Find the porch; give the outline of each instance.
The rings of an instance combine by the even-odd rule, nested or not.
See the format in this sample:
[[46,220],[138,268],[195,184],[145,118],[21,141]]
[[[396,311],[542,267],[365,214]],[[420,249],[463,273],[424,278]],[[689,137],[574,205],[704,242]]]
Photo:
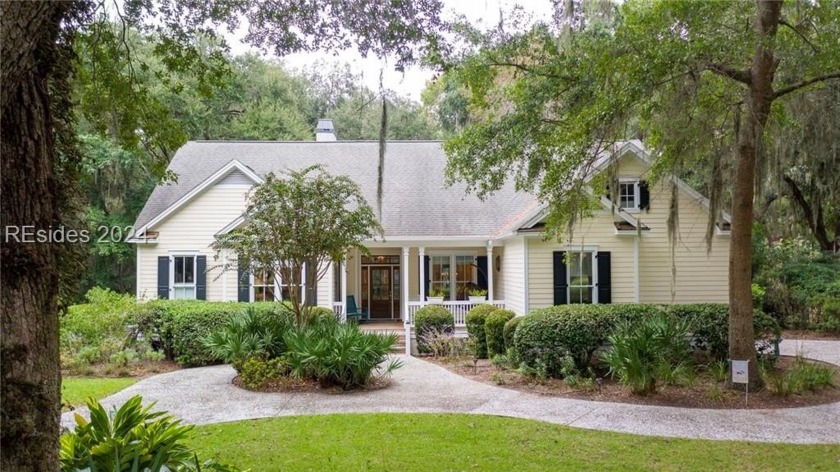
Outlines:
[[[329,306],[344,322],[347,302],[350,296],[357,307],[370,315],[370,320],[364,323],[366,329],[377,325],[400,326],[405,332],[407,354],[411,352],[411,340],[415,316],[418,310],[432,303],[428,299],[431,292],[444,295],[444,301],[435,303],[449,310],[453,315],[456,329],[461,332],[466,325],[466,314],[475,306],[486,303],[505,308],[498,259],[504,248],[484,240],[464,241],[440,241],[434,244],[395,247],[382,244],[369,247],[370,254],[366,255],[356,251],[332,267],[322,281],[318,290],[319,306]],[[487,292],[483,301],[470,301],[470,291],[481,290]]]

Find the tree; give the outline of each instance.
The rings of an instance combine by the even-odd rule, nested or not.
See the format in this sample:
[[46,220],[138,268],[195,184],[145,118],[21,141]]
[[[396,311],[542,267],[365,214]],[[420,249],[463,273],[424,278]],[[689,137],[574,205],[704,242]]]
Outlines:
[[[70,204],[78,201],[76,168],[80,159],[74,145],[72,91],[68,79],[78,61],[72,50],[74,40],[101,27],[94,14],[95,8],[104,8],[104,3],[79,0],[59,2],[0,2],[0,26],[2,130],[2,219],[3,223],[2,316],[2,431],[0,435],[0,470],[24,471],[58,470],[57,458],[60,404],[57,295],[60,286],[79,277],[80,266],[65,255],[73,251],[67,244],[10,241],[8,228],[32,227],[46,232],[77,214]],[[214,37],[213,28],[224,24],[235,27],[243,16],[251,26],[249,38],[256,45],[272,48],[280,56],[293,51],[329,48],[336,51],[350,47],[382,56],[393,52],[401,65],[418,59],[418,45],[438,44],[440,0],[382,2],[373,0],[328,1],[286,0],[271,2],[247,1],[181,2],[177,0],[127,0],[119,14],[122,25],[135,27],[155,38],[155,49],[170,71],[202,70],[196,37]],[[125,35],[94,35],[90,37],[119,45],[122,52],[130,51]],[[156,151],[158,143],[144,141],[144,129],[127,127],[128,137]],[[134,74],[133,70],[112,69],[119,76]],[[165,161],[167,153],[156,152]]]
[[306,319],[313,303],[303,304],[302,287],[312,287],[323,278],[331,263],[341,261],[353,247],[367,253],[364,243],[381,235],[382,230],[371,208],[364,199],[357,184],[345,176],[331,176],[320,166],[312,166],[300,171],[290,171],[287,178],[280,178],[271,173],[266,176],[265,182],[256,186],[252,191],[241,227],[225,235],[218,236],[214,246],[218,259],[224,250],[237,255],[235,259],[218,265],[221,270],[237,271],[244,269],[253,274],[264,272],[271,273],[289,288],[288,295],[298,326]]
[[[796,93],[812,91],[823,83],[840,78],[840,53],[836,47],[840,14],[836,2],[783,2],[772,0],[749,2],[624,1],[612,23],[579,21],[580,28],[565,28],[565,35],[557,35],[550,25],[540,25],[520,35],[493,33],[451,72],[471,89],[471,125],[444,146],[450,157],[449,176],[466,180],[480,193],[496,190],[511,173],[519,188],[534,189],[550,206],[549,224],[554,236],[573,226],[579,215],[592,208],[580,176],[603,151],[609,150],[615,142],[634,137],[643,138],[655,154],[654,178],[699,162],[709,162],[708,189],[712,208],[707,233],[711,234],[722,207],[724,187],[731,187],[730,290],[730,357],[755,361],[751,295],[751,241],[756,173],[766,162],[767,121],[770,115]],[[678,210],[674,206],[668,226],[673,236],[678,223]],[[756,368],[750,370],[750,389],[762,383]]]

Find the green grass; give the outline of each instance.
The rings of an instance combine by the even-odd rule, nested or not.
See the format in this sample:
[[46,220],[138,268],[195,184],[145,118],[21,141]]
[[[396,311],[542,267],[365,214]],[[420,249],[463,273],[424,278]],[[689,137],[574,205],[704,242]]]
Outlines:
[[137,379],[129,377],[123,378],[64,378],[62,381],[62,403],[76,406],[84,404],[85,399],[90,396],[100,399],[117,392],[135,383]]
[[840,463],[840,445],[799,445],[671,439],[577,429],[527,420],[488,416],[428,414],[346,414],[338,415],[286,417],[209,425],[196,428],[190,441],[202,457],[214,457],[224,462],[257,471],[335,470],[346,471],[372,470],[407,471],[470,470],[714,470],[762,471],[775,470],[836,470]]

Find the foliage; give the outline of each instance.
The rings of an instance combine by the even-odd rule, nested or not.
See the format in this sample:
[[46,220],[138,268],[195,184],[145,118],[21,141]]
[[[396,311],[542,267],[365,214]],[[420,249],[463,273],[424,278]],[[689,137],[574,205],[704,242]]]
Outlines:
[[611,375],[618,376],[622,384],[629,386],[634,394],[645,395],[656,392],[656,380],[676,381],[678,374],[691,371],[691,349],[688,339],[688,322],[663,314],[644,319],[635,324],[623,323],[609,336],[610,348],[601,355],[601,359],[609,366]]
[[764,303],[766,294],[766,290],[759,284],[754,283],[751,285],[751,289],[753,301],[753,305],[757,310],[764,311]]
[[475,347],[475,356],[478,358],[488,358],[487,342],[485,330],[485,323],[488,315],[498,309],[492,305],[486,304],[482,304],[473,308],[466,314],[465,321],[468,335]]
[[835,298],[824,301],[821,311],[822,320],[815,325],[816,330],[840,333],[840,298]]
[[487,291],[486,289],[474,288],[469,288],[467,291],[469,296],[486,296],[488,292]]
[[444,307],[435,305],[428,305],[419,309],[416,313],[414,319],[415,331],[418,342],[418,350],[421,352],[427,352],[427,347],[423,341],[423,337],[434,330],[439,332],[450,333],[454,333],[454,317],[452,313]]
[[233,365],[243,375],[240,368],[245,361],[255,357],[263,359],[273,359],[281,356],[285,351],[283,336],[293,322],[290,312],[268,313],[249,306],[244,313],[233,314],[221,328],[213,331],[203,342],[213,356]]
[[125,366],[144,360],[160,360],[159,354],[151,348],[147,342],[138,340],[138,334],[133,325],[132,314],[136,306],[133,296],[115,293],[107,289],[93,288],[86,295],[88,303],[70,306],[60,320],[60,343],[62,367],[73,370],[82,370],[90,365],[109,362],[118,366]]
[[515,312],[508,310],[498,309],[488,314],[484,324],[486,339],[486,344],[488,357],[492,358],[497,355],[506,353],[504,338],[504,330],[506,323],[515,317]]
[[310,378],[316,380],[324,387],[339,386],[346,390],[369,385],[375,378],[389,375],[403,364],[398,360],[392,360],[383,368],[379,366],[388,358],[390,350],[396,342],[396,334],[365,333],[355,324],[332,323],[314,324],[303,328],[289,329],[284,336],[284,341],[287,347],[284,364],[287,364],[291,374],[299,378]]
[[[333,261],[339,260],[354,247],[367,254],[366,242],[381,234],[382,230],[371,207],[366,202],[358,185],[346,176],[331,176],[322,166],[312,166],[299,171],[290,171],[284,178],[268,173],[264,182],[253,189],[245,215],[245,225],[225,235],[219,235],[213,245],[215,251],[231,250],[239,256],[234,260],[220,265],[221,270],[236,271],[245,266],[251,273],[267,271],[277,275],[290,287],[289,299],[298,327],[308,315],[310,307],[302,305],[302,286],[314,287],[325,274]],[[304,265],[307,269],[304,281]]]
[[806,360],[801,354],[798,353],[791,366],[784,373],[778,373],[768,372],[766,375],[770,388],[774,394],[787,397],[793,394],[800,394],[806,391],[812,392],[824,388],[835,386],[835,370],[832,366],[823,365]]
[[503,331],[504,343],[506,350],[514,349],[514,336],[520,322],[522,321],[523,317],[514,317],[507,322],[504,327]]
[[467,351],[467,343],[465,338],[454,336],[451,331],[443,330],[436,328],[429,328],[419,340],[419,344],[423,345],[425,351],[431,353],[433,357],[448,358],[456,358],[465,355]]
[[61,435],[59,455],[62,471],[87,470],[105,472],[114,472],[148,470],[154,472],[166,470],[201,470],[234,471],[238,469],[218,464],[213,461],[199,464],[194,452],[185,442],[189,432],[193,429],[193,425],[181,425],[181,421],[164,412],[150,412],[154,404],[142,407],[142,397],[134,396],[113,412],[108,413],[103,406],[93,399],[88,399],[87,404],[90,414],[90,422],[78,414],[74,415],[77,424],[74,430]]
[[133,316],[139,330],[143,332],[148,339],[155,339],[168,357],[187,367],[206,365],[218,362],[223,359],[205,344],[205,340],[215,331],[223,327],[235,316],[240,315],[247,309],[262,313],[262,320],[266,317],[290,317],[290,310],[285,304],[274,302],[245,303],[223,302],[212,302],[192,300],[154,300],[138,305]]
[[514,336],[514,345],[524,364],[533,367],[539,358],[548,368],[548,375],[560,377],[560,362],[565,355],[570,355],[579,369],[583,371],[587,369],[593,352],[605,342],[619,320],[633,316],[621,314],[644,309],[633,305],[563,305],[534,310],[519,323]]
[[253,390],[258,390],[262,388],[269,382],[288,376],[290,371],[289,365],[285,358],[281,357],[272,358],[268,360],[261,357],[251,357],[242,363],[238,369],[239,374],[239,378],[245,388]]
[[[692,345],[696,348],[710,352],[716,359],[721,360],[727,359],[729,354],[728,329],[729,308],[723,304],[687,304],[683,305],[668,305],[666,310],[678,318],[686,320],[693,337]],[[781,339],[781,330],[777,322],[765,313],[756,310],[753,315],[753,325],[756,342],[756,352],[762,356],[772,356],[775,352],[775,346]]]

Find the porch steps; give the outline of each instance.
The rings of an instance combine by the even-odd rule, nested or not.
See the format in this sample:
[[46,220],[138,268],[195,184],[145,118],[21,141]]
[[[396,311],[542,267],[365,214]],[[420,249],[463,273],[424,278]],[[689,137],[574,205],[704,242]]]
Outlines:
[[406,345],[405,336],[405,332],[401,323],[372,323],[370,324],[361,324],[360,329],[367,332],[379,333],[381,334],[392,333],[397,336],[397,341],[392,347],[390,352],[397,354],[404,354]]

